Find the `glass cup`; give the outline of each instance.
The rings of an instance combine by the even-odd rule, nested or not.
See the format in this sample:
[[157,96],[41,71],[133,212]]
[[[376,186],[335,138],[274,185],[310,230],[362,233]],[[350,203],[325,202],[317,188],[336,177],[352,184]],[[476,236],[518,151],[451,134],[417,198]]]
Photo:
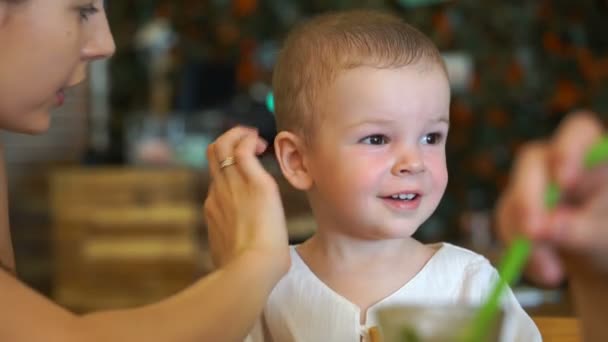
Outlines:
[[[404,306],[390,306],[378,310],[378,321],[382,337],[382,342],[463,342],[462,338],[466,329],[470,324],[478,309],[476,306],[456,305],[430,306],[402,305]],[[498,342],[503,322],[504,313],[501,311],[490,324],[488,335],[484,342]]]

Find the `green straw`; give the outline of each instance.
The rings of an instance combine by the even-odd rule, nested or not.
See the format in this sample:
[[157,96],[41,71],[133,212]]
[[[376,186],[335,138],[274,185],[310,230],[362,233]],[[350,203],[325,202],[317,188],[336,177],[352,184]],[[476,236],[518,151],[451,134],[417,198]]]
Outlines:
[[[514,241],[506,253],[499,267],[499,274],[500,276],[486,301],[476,314],[470,327],[465,331],[464,336],[460,341],[471,342],[480,342],[485,341],[493,320],[500,309],[500,301],[507,286],[513,284],[520,276],[531,250],[531,242],[529,239],[520,237]],[[608,161],[608,135],[590,148],[585,157],[584,162],[584,168],[589,169]],[[546,206],[550,209],[554,208],[560,200],[561,195],[561,191],[557,184],[550,184],[546,191],[545,198]]]
[[500,308],[500,301],[507,286],[513,283],[518,278],[531,250],[531,243],[528,239],[522,238],[518,238],[512,244],[505,255],[499,268],[499,276],[486,301],[476,314],[471,325],[460,340],[466,342],[478,342],[485,341],[493,320],[494,320]]
[[590,169],[599,165],[607,161],[608,161],[608,136],[606,136],[597,143],[591,147],[591,148],[587,153],[585,157],[584,164],[584,168]]

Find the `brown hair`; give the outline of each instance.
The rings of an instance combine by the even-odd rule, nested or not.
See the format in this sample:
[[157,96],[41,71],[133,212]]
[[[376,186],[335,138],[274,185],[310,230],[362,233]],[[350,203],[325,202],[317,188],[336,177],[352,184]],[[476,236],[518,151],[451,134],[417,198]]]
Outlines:
[[[1,260],[0,261],[0,271],[4,271],[11,275],[15,276],[15,271],[9,267],[3,264]],[[4,0],[0,0],[0,2],[2,1]]]
[[286,130],[301,134],[306,140],[310,140],[320,109],[321,95],[340,72],[361,66],[371,66],[379,68],[397,68],[423,61],[433,65],[439,65],[445,71],[443,60],[437,48],[428,37],[396,16],[382,12],[370,10],[357,10],[320,15],[295,28],[288,36],[280,53],[274,70],[273,81],[277,127],[279,131]]

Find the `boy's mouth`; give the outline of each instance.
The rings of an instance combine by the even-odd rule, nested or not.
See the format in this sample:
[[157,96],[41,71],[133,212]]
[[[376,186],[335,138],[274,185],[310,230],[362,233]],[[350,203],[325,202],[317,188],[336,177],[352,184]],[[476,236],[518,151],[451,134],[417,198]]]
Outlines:
[[385,196],[380,196],[384,203],[394,210],[401,211],[409,211],[417,209],[421,203],[422,194],[418,192],[407,191]]
[[403,191],[384,196],[379,196],[384,199],[385,199],[401,201],[412,201],[420,198],[422,194],[421,193],[420,191],[414,190],[403,190]]
[[419,194],[415,193],[399,193],[401,194],[396,194],[384,197],[388,199],[399,200],[411,201],[414,200],[419,197]]

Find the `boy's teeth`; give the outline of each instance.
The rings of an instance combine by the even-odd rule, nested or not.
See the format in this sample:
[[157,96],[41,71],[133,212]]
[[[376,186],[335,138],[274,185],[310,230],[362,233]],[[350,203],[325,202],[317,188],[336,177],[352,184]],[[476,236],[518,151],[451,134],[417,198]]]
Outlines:
[[413,194],[398,194],[396,195],[392,195],[391,198],[401,200],[412,200],[417,195]]

